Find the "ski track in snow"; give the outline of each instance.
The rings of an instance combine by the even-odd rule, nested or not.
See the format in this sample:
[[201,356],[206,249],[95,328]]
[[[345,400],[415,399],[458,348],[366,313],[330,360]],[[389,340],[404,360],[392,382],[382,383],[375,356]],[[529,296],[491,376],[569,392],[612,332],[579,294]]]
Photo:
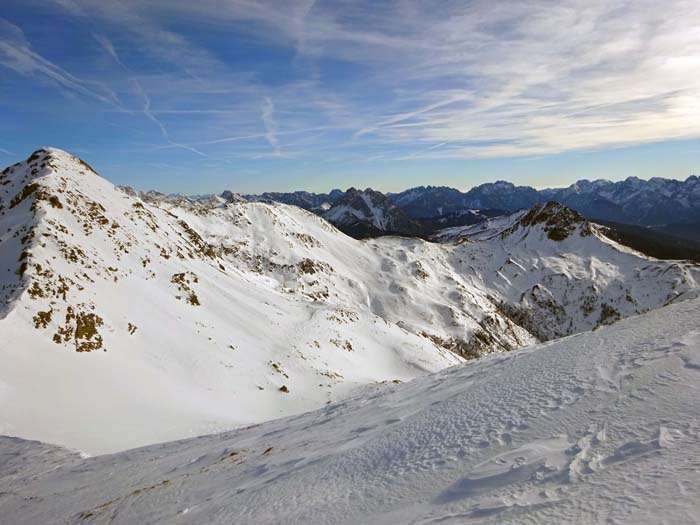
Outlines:
[[590,332],[453,367],[402,385],[370,386],[348,400],[332,403],[316,411],[243,429],[86,459],[56,447],[14,438],[0,440],[0,514],[7,523],[83,522],[88,523],[448,523],[696,523],[700,512],[700,359],[700,299],[670,306]]

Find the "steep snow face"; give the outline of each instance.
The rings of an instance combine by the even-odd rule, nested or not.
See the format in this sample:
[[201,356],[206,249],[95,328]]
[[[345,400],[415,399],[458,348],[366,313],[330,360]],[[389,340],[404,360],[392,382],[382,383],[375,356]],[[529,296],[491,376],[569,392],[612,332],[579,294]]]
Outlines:
[[350,394],[356,387],[383,381],[405,381],[486,353],[503,351],[591,328],[698,294],[698,267],[687,263],[650,260],[613,243],[567,209],[540,208],[488,223],[484,230],[458,230],[474,241],[441,244],[391,236],[362,243],[344,235],[320,217],[296,207],[279,204],[168,197],[155,193],[139,196],[115,188],[74,157],[57,150],[40,150],[27,162],[3,171],[0,189],[0,273],[2,297],[0,355],[0,432],[63,444],[96,453],[221,430],[307,410]]
[[108,456],[85,459],[53,446],[10,438],[0,438],[0,450],[5,458],[0,466],[0,512],[8,523],[88,522],[133,523],[589,523],[692,523],[697,519],[700,488],[700,380],[700,301],[680,303],[588,333],[503,355],[491,356],[403,384],[374,387],[359,395],[306,414],[237,431],[144,448]]

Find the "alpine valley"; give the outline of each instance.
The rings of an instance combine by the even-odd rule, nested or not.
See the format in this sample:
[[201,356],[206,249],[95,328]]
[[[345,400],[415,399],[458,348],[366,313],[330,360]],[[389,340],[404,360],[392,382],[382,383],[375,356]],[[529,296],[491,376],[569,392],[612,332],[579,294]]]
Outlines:
[[[307,201],[316,213],[269,198],[264,203],[229,192],[219,196],[189,198],[115,187],[80,159],[58,149],[44,148],[0,174],[0,434],[44,441],[94,455],[217,432],[316,409],[383,384],[394,385],[470,360],[600,328],[616,321],[700,296],[700,266],[692,262],[652,259],[608,237],[609,228],[589,222],[580,213],[554,201],[536,204],[510,214],[467,213],[457,208],[442,211],[471,217],[466,223],[433,232],[432,238],[387,236],[357,241],[330,223],[349,226],[355,218],[370,222],[377,230],[401,231],[419,215],[399,206],[407,200],[370,191],[335,192],[332,198]],[[515,196],[509,205],[498,200],[479,200],[478,210],[520,206]]]

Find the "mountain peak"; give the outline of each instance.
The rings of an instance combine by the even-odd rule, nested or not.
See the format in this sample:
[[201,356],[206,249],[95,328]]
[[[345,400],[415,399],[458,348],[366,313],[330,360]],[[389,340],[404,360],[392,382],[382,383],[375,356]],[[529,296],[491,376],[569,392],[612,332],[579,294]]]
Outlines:
[[527,228],[541,225],[547,233],[548,238],[555,241],[560,241],[567,238],[578,229],[581,236],[589,236],[592,232],[590,223],[579,213],[555,201],[549,201],[543,204],[539,204],[535,205],[520,218],[516,224],[516,228],[522,227]]
[[225,190],[218,196],[221,198],[230,203],[235,202],[244,202],[247,200],[239,193],[233,192],[230,190]]
[[415,223],[397,206],[384,194],[369,188],[361,190],[352,187],[347,190],[343,196],[334,201],[333,206],[323,215],[327,220],[347,231],[352,231],[356,233],[397,232],[416,233],[419,229],[419,225]]
[[536,241],[538,247],[543,245],[556,246],[548,241],[563,241],[577,233],[582,237],[588,237],[594,233],[592,226],[584,217],[574,210],[556,201],[549,201],[543,204],[537,204],[527,209],[508,215],[497,216],[476,224],[463,227],[447,228],[432,237],[439,242],[448,242],[479,241],[497,239],[504,241],[509,238],[515,245],[520,246],[525,239],[529,238]]
[[96,171],[86,162],[82,159],[62,149],[51,147],[43,147],[32,153],[26,162],[29,162],[43,158],[43,160],[47,162],[51,160],[69,163],[73,163],[81,166],[96,175]]
[[[61,149],[50,147],[43,147],[36,150],[25,160],[8,167],[2,171],[2,175],[5,180],[13,180],[19,182],[27,182],[60,171],[62,176],[79,175],[90,173],[97,175],[96,171],[85,161]],[[3,184],[10,184],[7,181]]]

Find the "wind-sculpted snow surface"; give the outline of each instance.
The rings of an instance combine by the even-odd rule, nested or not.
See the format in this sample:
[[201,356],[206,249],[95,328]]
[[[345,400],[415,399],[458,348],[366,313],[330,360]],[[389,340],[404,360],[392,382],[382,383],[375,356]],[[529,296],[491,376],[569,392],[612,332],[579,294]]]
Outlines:
[[599,231],[565,208],[551,205],[490,222],[478,235],[449,237],[456,242],[439,243],[396,237],[361,242],[344,235],[320,217],[293,206],[213,198],[197,200],[117,189],[82,161],[60,150],[42,149],[0,176],[0,433],[57,443],[95,454],[228,429],[308,410],[350,395],[355,388],[380,382],[406,381],[485,354],[504,351],[587,330],[676,301],[697,297],[700,271],[697,265],[648,259],[605,238]]
[[7,523],[455,523],[695,523],[700,512],[700,406],[700,300],[673,305],[590,332],[506,354],[493,355],[399,385],[373,386],[345,401],[332,403],[317,411],[240,430],[86,459],[49,445],[12,438],[0,439],[0,514]]

